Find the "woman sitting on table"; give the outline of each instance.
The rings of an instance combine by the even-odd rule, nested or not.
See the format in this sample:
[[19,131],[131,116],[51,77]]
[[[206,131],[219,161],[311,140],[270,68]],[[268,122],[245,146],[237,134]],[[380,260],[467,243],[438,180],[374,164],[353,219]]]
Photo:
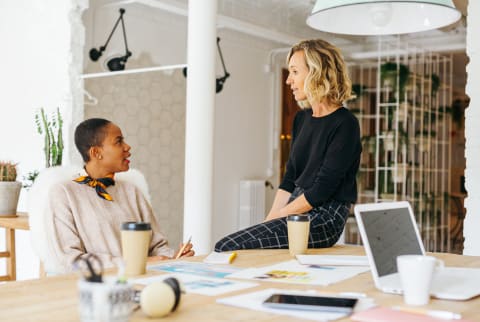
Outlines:
[[[175,258],[173,250],[168,247],[166,238],[160,231],[160,226],[152,210],[151,206],[141,191],[135,184],[122,180],[115,180],[115,174],[129,170],[130,147],[124,140],[123,134],[118,126],[108,120],[97,118],[92,118],[80,123],[75,130],[75,143],[85,163],[83,172],[78,175],[73,179],[66,180],[54,185],[48,194],[48,208],[51,224],[47,225],[47,234],[49,250],[54,259],[64,272],[70,271],[73,261],[79,257],[92,252],[101,259],[104,267],[114,266],[121,257],[120,227],[123,222],[132,221],[150,222],[152,229],[152,236],[148,253],[151,260]],[[194,256],[192,245],[188,243],[180,256]]]
[[351,204],[355,202],[357,197],[356,176],[359,166],[361,150],[359,123],[353,114],[343,106],[343,102],[351,98],[351,84],[344,61],[338,48],[323,40],[307,40],[299,43],[291,48],[287,58],[289,74],[286,82],[291,88],[296,101],[302,109],[296,114],[293,124],[292,143],[285,176],[277,192],[271,209],[264,222],[234,233],[218,241],[215,246],[215,251],[267,248],[288,248],[288,241],[286,216],[293,214],[303,214],[310,217],[309,248],[319,248],[333,246],[342,234]]

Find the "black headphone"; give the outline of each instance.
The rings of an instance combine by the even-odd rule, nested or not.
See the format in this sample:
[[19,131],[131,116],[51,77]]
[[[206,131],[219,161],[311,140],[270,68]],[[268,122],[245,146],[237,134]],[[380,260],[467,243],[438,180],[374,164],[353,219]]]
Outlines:
[[[225,84],[226,79],[230,77],[230,74],[227,72],[224,61],[220,46],[219,45],[220,39],[221,38],[217,37],[217,47],[220,57],[222,65],[224,71],[224,75],[220,77],[216,78],[216,93],[219,93],[223,88],[224,82]],[[183,73],[184,77],[187,77],[187,67],[183,67]]]

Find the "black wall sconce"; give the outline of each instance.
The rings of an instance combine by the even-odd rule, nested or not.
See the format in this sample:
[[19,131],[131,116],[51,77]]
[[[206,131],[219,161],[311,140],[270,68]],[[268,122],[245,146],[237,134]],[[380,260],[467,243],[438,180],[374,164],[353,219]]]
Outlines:
[[92,61],[97,61],[101,57],[103,52],[105,51],[108,44],[120,21],[122,25],[125,50],[125,55],[117,57],[111,58],[106,64],[110,71],[119,71],[125,69],[125,65],[128,59],[132,54],[128,49],[125,27],[123,17],[125,12],[124,8],[119,9],[120,15],[115,24],[106,42],[103,46],[100,46],[98,51],[96,48],[92,48],[89,52],[89,56]]
[[[221,49],[219,45],[220,39],[221,38],[217,37],[217,47],[221,61],[224,73],[224,75],[220,77],[216,78],[216,93],[222,92],[223,86],[226,80],[230,75],[227,71],[225,65]],[[187,76],[187,67],[183,67],[183,74],[186,78]]]

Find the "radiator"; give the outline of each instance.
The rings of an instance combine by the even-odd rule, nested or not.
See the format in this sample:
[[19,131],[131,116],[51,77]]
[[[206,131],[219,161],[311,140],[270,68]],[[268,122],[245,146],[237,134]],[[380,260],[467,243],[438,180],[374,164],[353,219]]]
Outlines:
[[240,180],[239,199],[238,229],[242,229],[252,225],[257,224],[263,221],[265,217],[265,180]]

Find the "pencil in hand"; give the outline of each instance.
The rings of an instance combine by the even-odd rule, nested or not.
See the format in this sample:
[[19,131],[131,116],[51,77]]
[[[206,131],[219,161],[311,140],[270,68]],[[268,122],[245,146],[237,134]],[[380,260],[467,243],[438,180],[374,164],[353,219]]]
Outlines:
[[184,252],[186,248],[191,242],[192,237],[190,236],[188,240],[187,239],[187,243],[186,241],[178,252],[175,258],[176,259],[180,258],[183,253]]

